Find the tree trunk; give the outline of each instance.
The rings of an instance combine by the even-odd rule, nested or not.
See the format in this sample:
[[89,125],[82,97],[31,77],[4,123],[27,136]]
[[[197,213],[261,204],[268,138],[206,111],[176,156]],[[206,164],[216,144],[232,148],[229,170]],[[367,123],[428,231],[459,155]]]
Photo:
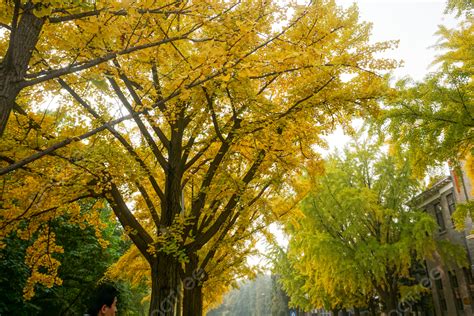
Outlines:
[[391,316],[400,315],[402,314],[398,312],[398,304],[397,293],[391,292],[381,296],[383,300],[383,308],[382,315],[385,316]]
[[183,297],[182,293],[183,293],[182,283],[179,287],[179,293],[182,295],[178,295],[178,298],[176,303],[176,307],[177,313],[176,311],[176,316],[182,316],[182,309],[183,301]]
[[358,307],[354,307],[354,316],[361,316],[360,309]]
[[24,79],[31,57],[33,51],[39,38],[42,27],[44,23],[44,19],[36,17],[32,12],[34,6],[31,4],[25,4],[19,20],[18,24],[12,27],[13,29],[10,34],[10,42],[6,53],[0,65],[0,137],[2,136],[8,121],[10,113],[13,107],[17,96],[21,89],[21,84]]
[[203,303],[202,288],[202,284],[205,278],[205,274],[199,270],[199,259],[196,253],[189,255],[189,260],[186,264],[185,271],[185,278],[183,281],[184,294],[183,299],[183,316],[203,316]]
[[335,308],[331,310],[332,314],[332,316],[338,316],[339,314],[340,309],[339,308]]
[[177,309],[177,302],[179,301],[180,289],[179,269],[180,265],[176,259],[167,255],[159,253],[156,259],[150,263],[151,269],[152,285],[152,289],[149,316],[175,316]]
[[376,316],[377,314],[377,305],[373,298],[369,300],[369,304],[368,305],[370,313],[371,316]]
[[372,316],[376,316],[377,314],[377,310],[375,306],[373,306],[370,308]]
[[201,285],[197,285],[188,289],[186,287],[184,288],[183,307],[183,316],[203,316],[203,306],[202,287]]

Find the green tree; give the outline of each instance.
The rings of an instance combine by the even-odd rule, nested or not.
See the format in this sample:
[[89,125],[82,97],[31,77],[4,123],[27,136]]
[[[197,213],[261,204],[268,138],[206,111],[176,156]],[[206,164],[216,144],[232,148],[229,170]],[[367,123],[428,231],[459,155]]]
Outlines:
[[[382,120],[384,132],[391,136],[392,141],[398,151],[409,155],[422,175],[426,167],[451,159],[455,161],[466,159],[470,175],[474,175],[472,157],[474,145],[474,81],[474,52],[473,48],[474,38],[474,17],[470,16],[462,20],[457,28],[451,29],[440,27],[438,34],[442,37],[438,46],[443,53],[434,61],[439,67],[437,71],[431,73],[421,82],[416,82],[406,79],[398,82],[392,94],[385,100],[386,106]],[[468,4],[472,6],[472,0]]]
[[[123,232],[114,219],[110,219],[111,210],[104,209],[101,215],[103,220],[107,225],[103,228],[101,240],[108,243],[107,247],[100,243],[95,233],[95,229],[86,223],[72,225],[66,217],[59,217],[48,224],[51,232],[57,236],[56,241],[57,245],[63,248],[64,252],[54,256],[62,263],[58,270],[58,274],[63,284],[50,287],[35,285],[36,294],[31,300],[27,300],[23,297],[25,285],[31,273],[30,267],[25,264],[24,259],[28,247],[35,241],[34,237],[28,240],[24,240],[15,235],[11,235],[6,241],[5,247],[1,250],[0,281],[0,313],[7,315],[82,315],[87,309],[90,295],[97,284],[104,276],[108,267],[121,256],[131,243],[123,239]],[[143,315],[141,300],[148,290],[144,286],[133,288],[126,282],[117,282],[121,294],[119,306],[121,311],[124,315]]]
[[[326,163],[326,173],[322,175],[311,175],[312,191],[301,204],[301,216],[294,219],[288,226],[290,241],[285,268],[281,269],[283,286],[292,299],[291,304],[308,309],[308,307],[344,308],[369,306],[374,294],[379,297],[383,305],[383,311],[388,314],[392,311],[396,311],[400,302],[416,299],[427,289],[413,280],[410,271],[413,266],[432,256],[441,246],[436,242],[434,234],[437,228],[435,220],[425,212],[409,209],[405,205],[417,192],[417,183],[413,177],[408,162],[396,160],[380,151],[380,146],[364,143],[360,144],[356,143],[345,150],[341,158],[335,155],[331,156]],[[460,263],[465,258],[461,255],[458,259]]]
[[474,1],[470,0],[448,0],[446,10],[446,12],[456,12],[458,18],[461,14],[465,13],[467,17],[468,16],[472,15],[472,11],[474,8]]
[[[385,101],[386,106],[379,122],[382,126],[382,135],[390,135],[394,151],[407,156],[414,162],[418,176],[423,176],[427,168],[449,161],[455,171],[462,180],[463,175],[460,171],[461,164],[470,180],[474,181],[474,51],[473,47],[474,39],[474,17],[467,13],[472,12],[473,1],[449,1],[448,9],[458,8],[459,12],[466,12],[466,15],[457,28],[451,29],[441,26],[438,33],[442,38],[438,46],[443,53],[434,61],[439,67],[437,71],[430,73],[421,83],[406,79],[398,82],[393,93]],[[474,206],[471,202],[459,207],[454,216],[457,228],[464,229],[464,218],[474,213]]]

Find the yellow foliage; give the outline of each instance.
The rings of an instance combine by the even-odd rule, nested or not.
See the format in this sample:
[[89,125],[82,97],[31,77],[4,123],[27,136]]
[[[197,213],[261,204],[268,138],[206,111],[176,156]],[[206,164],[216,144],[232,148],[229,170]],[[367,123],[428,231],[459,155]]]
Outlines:
[[50,288],[56,285],[62,285],[62,280],[57,275],[60,262],[53,257],[54,253],[63,253],[63,248],[59,246],[55,245],[55,235],[48,230],[40,232],[39,236],[31,246],[27,248],[25,259],[25,263],[31,268],[31,273],[26,282],[24,289],[24,299],[29,300],[35,295],[35,285],[40,284]]
[[[4,186],[1,219],[3,237],[19,229],[19,221],[27,220],[27,228],[17,232],[20,237],[30,238],[48,219],[67,214],[72,222],[94,224],[98,238],[102,229],[96,205],[87,213],[82,212],[76,201],[93,197],[107,199],[135,245],[110,272],[129,269],[134,277],[148,277],[148,263],[160,255],[172,256],[178,268],[189,264],[189,254],[198,254],[201,264],[208,254],[212,256],[205,268],[210,277],[204,285],[206,306],[210,306],[236,277],[253,274],[243,260],[253,252],[257,233],[279,218],[297,218],[302,214],[294,207],[309,190],[308,183],[299,180],[302,174],[322,173],[323,167],[314,145],[325,146],[323,138],[339,124],[347,124],[354,116],[378,113],[377,99],[387,92],[387,79],[378,75],[398,65],[395,61],[376,58],[379,52],[394,46],[393,42],[369,44],[370,24],[359,22],[356,6],[344,11],[332,0],[318,1],[307,5],[251,0],[232,2],[216,0],[181,2],[156,10],[157,1],[127,1],[109,0],[89,3],[51,0],[39,3],[35,14],[44,18],[45,23],[29,64],[28,80],[40,79],[52,69],[93,64],[64,74],[59,82],[49,80],[23,89],[17,99],[29,118],[16,112],[0,142],[3,167],[37,154],[61,141],[71,140],[69,144],[49,153],[4,176]],[[45,114],[38,105],[53,97],[59,107]],[[68,18],[68,12],[91,14],[62,23],[56,21]],[[2,4],[7,13],[0,13],[1,20],[12,15],[11,4]],[[79,135],[102,128],[81,141]],[[342,80],[347,73],[354,77],[348,81]],[[0,49],[8,47],[2,39]]]

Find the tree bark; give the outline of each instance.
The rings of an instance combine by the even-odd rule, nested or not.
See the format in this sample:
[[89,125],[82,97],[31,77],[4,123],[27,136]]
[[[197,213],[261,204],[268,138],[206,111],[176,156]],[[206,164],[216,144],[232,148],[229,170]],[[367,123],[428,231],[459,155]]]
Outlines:
[[179,300],[180,291],[179,266],[180,268],[179,262],[171,256],[165,254],[159,253],[156,259],[154,259],[150,262],[152,282],[152,289],[149,316],[175,316],[177,312],[177,304]]
[[361,308],[355,307],[354,308],[354,315],[357,316],[361,316],[360,309]]
[[189,255],[189,261],[186,265],[185,272],[185,278],[183,281],[184,294],[183,299],[183,316],[203,316],[203,305],[202,286],[205,276],[205,274],[199,270],[199,260],[197,254],[193,253],[194,254]]
[[203,316],[203,306],[202,287],[201,285],[197,285],[190,289],[184,288],[183,309],[183,316]]
[[370,315],[372,316],[376,316],[377,312],[377,304],[376,304],[374,299],[373,298],[369,300],[368,306],[370,311]]
[[[42,27],[44,23],[44,19],[36,17],[32,12],[33,8],[32,3],[25,4],[20,17],[20,7],[16,8],[16,14],[12,23],[12,29],[10,33],[10,42],[6,53],[0,65],[0,137],[2,137],[8,121],[10,113],[13,108],[16,99],[21,89],[21,84],[24,79],[31,57],[33,51],[39,38]],[[14,20],[19,17],[19,22]]]
[[398,312],[398,304],[397,293],[392,291],[392,292],[385,293],[384,295],[380,295],[383,301],[383,308],[382,315],[385,316],[391,316],[400,315],[402,314]]

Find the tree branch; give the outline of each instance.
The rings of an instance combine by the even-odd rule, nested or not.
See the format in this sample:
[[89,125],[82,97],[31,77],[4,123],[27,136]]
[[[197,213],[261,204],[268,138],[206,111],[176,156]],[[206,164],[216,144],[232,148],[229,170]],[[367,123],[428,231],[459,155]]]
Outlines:
[[113,78],[109,77],[109,81],[116,94],[129,113],[132,115],[141,133],[144,137],[151,149],[155,157],[160,165],[164,170],[168,170],[168,163],[162,154],[160,150],[150,134],[146,127],[137,114],[133,109],[133,108],[121,90],[117,83]]
[[186,246],[188,251],[197,250],[201,248],[215,235],[232,213],[232,212],[240,200],[241,194],[245,191],[247,186],[254,178],[256,174],[258,169],[262,163],[265,157],[266,153],[263,149],[258,154],[256,159],[250,168],[247,172],[242,180],[244,186],[238,190],[238,192],[234,193],[226,205],[224,209],[210,228],[199,236],[196,237],[195,241],[194,241]]
[[202,89],[205,95],[207,102],[207,106],[211,114],[211,116],[214,128],[217,136],[221,141],[224,144],[225,140],[223,136],[219,127],[215,111],[214,110],[213,105],[214,101],[212,96],[210,96],[206,88],[202,86]]
[[99,120],[100,123],[105,123],[107,129],[125,148],[140,165],[144,169],[148,176],[148,178],[157,195],[158,195],[160,199],[164,199],[164,195],[156,180],[152,175],[152,173],[150,169],[136,152],[128,141],[114,129],[112,125],[108,125],[98,113],[82,98],[73,90],[71,86],[66,83],[63,79],[59,78],[57,80],[64,89],[95,118]]
[[[166,149],[169,150],[170,145],[170,141],[168,140],[166,136],[160,128],[153,123],[149,114],[148,110],[144,110],[144,115],[147,120],[147,121]],[[125,74],[121,73],[120,72],[120,77],[126,86],[135,103],[138,105],[143,106],[141,99],[136,92],[133,86],[133,84],[130,80]],[[120,66],[117,61],[116,65],[119,69],[121,67]]]
[[218,152],[211,163],[202,183],[196,200],[192,204],[192,213],[195,217],[204,205],[207,194],[207,189],[211,183],[224,157],[230,148],[230,144],[235,136],[235,132],[240,128],[240,120],[237,120],[234,125],[232,129],[225,140],[221,145]]
[[148,248],[153,242],[152,238],[137,220],[124,201],[120,192],[115,184],[111,182],[111,188],[106,197],[120,222],[126,231],[127,229],[131,230],[127,233],[142,254],[147,260],[151,260],[152,256],[148,252]]
[[140,192],[148,208],[153,220],[155,224],[155,227],[158,228],[160,223],[160,219],[157,211],[154,204],[151,199],[146,190],[137,180],[135,184]]
[[[62,16],[56,16],[48,17],[48,21],[53,24],[58,23],[74,20],[92,16],[99,16],[101,12],[102,12],[106,11],[102,9],[103,10],[96,10],[84,12]],[[123,16],[124,16],[128,15],[127,11],[123,10],[118,10],[120,11],[109,11],[112,15]]]
[[[24,81],[20,84],[20,88],[24,88],[56,78],[65,75],[70,74],[86,69],[90,68],[113,59],[117,57],[117,56],[129,54],[133,52],[145,49],[154,47],[174,41],[183,40],[187,38],[191,31],[189,31],[183,35],[175,37],[165,39],[155,42],[140,45],[132,47],[116,52],[112,52],[100,57],[85,62],[77,63],[72,64],[66,67],[54,70],[49,70],[27,75],[24,77],[29,78],[36,78],[34,79]],[[191,30],[194,31],[194,28]]]

